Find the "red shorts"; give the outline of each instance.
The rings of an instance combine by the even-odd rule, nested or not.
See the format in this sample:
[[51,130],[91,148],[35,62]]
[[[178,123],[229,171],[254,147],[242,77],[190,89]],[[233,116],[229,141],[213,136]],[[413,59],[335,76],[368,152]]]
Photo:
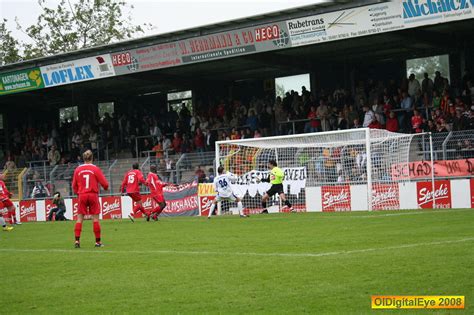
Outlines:
[[87,193],[79,195],[78,208],[78,214],[87,215],[99,215],[100,213],[100,207],[98,194],[94,193]]
[[158,203],[166,202],[165,201],[164,196],[162,195],[153,195],[152,198]]
[[142,199],[141,195],[139,194],[141,193],[136,192],[134,193],[127,193],[128,196],[135,202],[141,201]]
[[2,205],[3,203],[3,207],[8,208],[12,207],[14,206],[10,199],[6,198],[2,200],[1,201]]

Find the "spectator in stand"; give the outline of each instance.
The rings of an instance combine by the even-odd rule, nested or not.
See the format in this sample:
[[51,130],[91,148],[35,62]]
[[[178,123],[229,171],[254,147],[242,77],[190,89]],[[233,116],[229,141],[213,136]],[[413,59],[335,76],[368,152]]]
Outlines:
[[181,152],[181,148],[182,140],[178,132],[175,132],[173,137],[172,146],[171,146],[175,154],[180,154]]
[[443,113],[446,114],[449,112],[449,103],[451,102],[449,92],[449,90],[445,89],[443,92],[442,97],[440,103],[440,108]]
[[153,120],[152,124],[149,130],[150,131],[150,135],[153,139],[153,141],[158,141],[161,137],[162,136],[161,129],[160,129],[156,120]]
[[448,132],[448,129],[446,128],[446,124],[444,120],[445,119],[441,119],[437,122],[436,123],[436,132]]
[[354,121],[357,119],[359,119],[359,114],[355,108],[353,104],[349,105],[347,114],[346,118],[349,123],[349,128],[354,128]]
[[35,182],[35,185],[33,189],[31,194],[31,198],[36,199],[42,199],[46,198],[50,196],[50,193],[47,187],[43,185],[43,183],[39,180]]
[[427,132],[437,132],[436,125],[432,119],[429,119],[424,127],[424,131]]
[[328,106],[324,100],[320,100],[320,105],[316,108],[317,116],[320,121],[322,131],[328,131],[330,126],[329,125],[329,120],[330,110]]
[[364,127],[360,124],[360,120],[359,118],[355,118],[353,122],[353,127],[351,128],[357,129],[355,128],[360,128]]
[[411,73],[408,80],[408,94],[411,98],[415,99],[421,90],[421,87],[419,81],[415,78],[415,74]]
[[337,130],[343,130],[348,129],[348,123],[343,112],[344,111],[339,111],[338,115],[337,124]]
[[421,133],[423,129],[422,130],[423,119],[419,111],[415,109],[413,113],[414,114],[412,118],[411,119],[412,133]]
[[470,109],[467,117],[466,118],[466,128],[467,130],[471,130],[474,129],[474,104]]
[[378,99],[375,99],[374,104],[372,107],[372,109],[375,115],[378,122],[383,125],[385,124],[384,108],[383,106]]
[[377,120],[376,116],[374,116],[374,118],[372,122],[368,125],[369,128],[374,129],[382,129],[383,127],[381,123]]
[[190,153],[192,150],[192,143],[190,139],[189,138],[187,133],[184,133],[182,139],[181,144],[181,148],[180,152],[183,153]]
[[438,92],[440,94],[443,92],[444,88],[444,79],[439,71],[437,71],[435,72],[434,85],[434,90]]
[[259,130],[260,129],[256,129],[254,132],[254,137],[252,138],[261,138],[262,136]]
[[195,132],[194,138],[193,140],[194,144],[194,148],[195,148],[197,152],[204,152],[205,148],[205,140],[204,135],[199,127],[198,127]]
[[425,72],[423,82],[422,80],[421,91],[422,95],[427,95],[430,100],[432,96],[434,89],[434,84],[433,80],[430,79],[428,73]]
[[433,108],[433,110],[439,109],[441,106],[441,98],[436,90],[435,91],[434,89],[433,94],[431,105]]
[[206,181],[206,175],[200,164],[196,169],[195,172],[196,179],[198,182],[199,183],[205,183]]
[[232,140],[236,140],[240,139],[240,134],[237,130],[236,128],[232,128],[230,136],[231,141]]
[[320,122],[318,119],[318,118],[315,106],[311,106],[307,118],[311,120],[305,124],[305,133],[316,132],[320,129]]
[[368,105],[363,105],[364,117],[362,127],[369,127],[369,126],[376,118],[374,112],[370,109]]
[[398,132],[399,130],[399,124],[398,119],[396,116],[395,112],[391,111],[390,112],[386,122],[386,130],[390,131],[391,132]]
[[453,126],[452,130],[455,131],[457,131],[466,130],[467,124],[468,126],[466,118],[463,114],[461,109],[460,108],[456,108],[455,111],[455,115],[453,118],[452,123],[453,121]]
[[16,170],[16,165],[12,156],[13,155],[8,155],[7,158],[7,160],[4,166],[4,170],[7,171],[12,171]]
[[164,155],[164,153],[161,139],[156,142],[157,143],[153,146],[152,150],[155,154],[155,157],[158,158],[162,158]]
[[400,107],[403,111],[400,112],[399,117],[399,125],[401,130],[405,131],[409,129],[406,125],[409,121],[411,117],[410,117],[413,110],[413,99],[406,92],[402,92],[402,98],[401,102]]
[[254,110],[253,109],[249,110],[248,115],[248,116],[245,124],[249,126],[252,131],[256,130],[258,126],[258,118],[256,115]]
[[61,156],[55,145],[54,145],[50,147],[52,148],[51,149],[48,153],[48,160],[50,165],[53,166],[54,166],[58,164],[61,158]]

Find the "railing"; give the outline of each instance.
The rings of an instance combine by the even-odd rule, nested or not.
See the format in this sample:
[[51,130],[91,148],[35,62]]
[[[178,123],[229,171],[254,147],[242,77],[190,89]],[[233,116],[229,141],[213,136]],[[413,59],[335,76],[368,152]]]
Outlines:
[[280,121],[278,123],[280,126],[281,127],[282,125],[291,124],[292,126],[293,133],[291,134],[296,134],[296,124],[299,123],[305,123],[311,121],[311,119],[295,119],[297,120]]

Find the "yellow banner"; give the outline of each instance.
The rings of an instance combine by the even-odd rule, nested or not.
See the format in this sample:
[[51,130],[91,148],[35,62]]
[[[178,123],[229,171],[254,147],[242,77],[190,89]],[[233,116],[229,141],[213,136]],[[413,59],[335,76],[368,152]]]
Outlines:
[[216,192],[214,188],[214,184],[210,183],[200,183],[198,187],[198,196],[211,196],[216,195]]
[[465,303],[465,296],[389,296],[375,295],[371,297],[371,308],[374,309],[464,309]]

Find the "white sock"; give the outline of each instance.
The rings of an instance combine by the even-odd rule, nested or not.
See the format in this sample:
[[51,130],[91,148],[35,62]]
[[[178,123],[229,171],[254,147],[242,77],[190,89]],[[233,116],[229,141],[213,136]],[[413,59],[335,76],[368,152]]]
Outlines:
[[6,227],[6,223],[3,217],[0,217],[0,224],[2,227]]
[[212,203],[211,207],[209,211],[208,217],[211,217],[213,212],[214,212],[214,211],[216,204]]
[[243,206],[242,202],[238,202],[237,205],[239,213],[239,215],[243,215]]

